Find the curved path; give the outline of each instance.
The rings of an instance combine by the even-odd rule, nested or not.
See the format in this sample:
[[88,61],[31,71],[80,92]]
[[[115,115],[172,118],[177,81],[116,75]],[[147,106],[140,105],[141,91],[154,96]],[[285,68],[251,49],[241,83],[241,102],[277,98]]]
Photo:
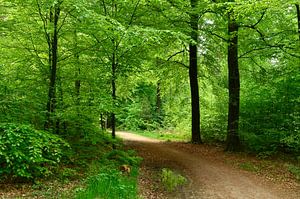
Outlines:
[[197,150],[198,146],[194,146],[189,144],[179,144],[166,142],[162,142],[158,140],[148,138],[138,135],[125,132],[117,132],[117,135],[125,140],[127,146],[137,151],[140,156],[144,158],[143,165],[148,167],[157,168],[170,168],[178,171],[188,178],[189,184],[183,188],[181,193],[174,198],[219,199],[289,199],[300,199],[300,188],[297,184],[296,187],[289,187],[285,186],[281,183],[276,183],[250,172],[245,172],[225,163],[226,160],[213,157],[203,149]]

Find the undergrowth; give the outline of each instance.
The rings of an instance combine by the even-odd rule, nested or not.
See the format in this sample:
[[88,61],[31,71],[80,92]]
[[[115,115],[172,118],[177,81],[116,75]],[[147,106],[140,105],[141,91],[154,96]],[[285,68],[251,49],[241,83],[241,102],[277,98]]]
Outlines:
[[[93,162],[90,167],[88,172],[88,176],[86,179],[86,184],[85,188],[81,188],[77,189],[75,196],[76,199],[92,199],[96,198],[123,199],[133,199],[138,198],[137,187],[138,166],[142,158],[137,157],[134,151],[130,150],[126,151],[117,149],[104,154],[100,159]],[[126,165],[130,170],[123,172],[119,169],[121,165]]]
[[[67,199],[71,198],[78,199],[93,199],[97,198],[112,199],[122,198],[123,199],[131,199],[138,198],[137,187],[138,166],[141,160],[133,150],[125,150],[121,139],[112,139],[110,135],[104,132],[99,132],[91,137],[86,137],[79,140],[71,142],[70,146],[72,150],[64,151],[64,155],[68,157],[53,169],[53,174],[46,178],[35,178],[34,181],[20,184],[16,183],[9,184],[6,189],[7,194],[12,195],[17,198],[21,196],[31,198],[44,198],[48,199],[57,198]],[[28,129],[33,137],[35,131],[24,126],[22,132]],[[120,168],[124,164],[128,169],[123,173]],[[24,145],[32,139],[23,141]],[[43,164],[37,164],[42,168]],[[55,141],[56,137],[50,138]],[[14,193],[8,190],[15,190]],[[39,133],[35,136],[41,136]],[[19,145],[23,146],[21,141]],[[55,147],[50,150],[56,150]],[[47,143],[51,143],[49,140]],[[35,162],[33,158],[33,163]]]
[[161,177],[161,181],[167,191],[171,192],[173,191],[180,186],[185,184],[187,181],[187,179],[183,176],[169,169],[165,168],[162,169]]

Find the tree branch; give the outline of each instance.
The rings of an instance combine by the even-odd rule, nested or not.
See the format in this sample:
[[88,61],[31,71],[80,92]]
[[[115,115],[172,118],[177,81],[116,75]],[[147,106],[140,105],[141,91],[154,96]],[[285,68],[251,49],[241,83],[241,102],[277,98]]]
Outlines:
[[181,53],[184,53],[185,51],[186,50],[182,50],[178,52],[177,52],[170,56],[169,57],[167,60],[168,61],[170,61],[170,59]]
[[212,35],[217,37],[227,43],[229,42],[229,40],[213,32],[208,30],[207,32]]

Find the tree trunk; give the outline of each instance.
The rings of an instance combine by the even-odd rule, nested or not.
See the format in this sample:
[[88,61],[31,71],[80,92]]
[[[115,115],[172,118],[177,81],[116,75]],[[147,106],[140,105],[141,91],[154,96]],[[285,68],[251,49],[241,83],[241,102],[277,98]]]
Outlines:
[[238,132],[239,118],[239,114],[240,92],[240,79],[239,75],[238,56],[238,29],[239,27],[233,16],[232,11],[228,15],[228,34],[229,38],[228,51],[228,68],[229,90],[229,101],[228,118],[227,137],[226,144],[227,142],[226,151],[236,151],[240,150],[240,141]]
[[53,32],[52,37],[50,40],[50,46],[51,50],[49,52],[50,73],[50,78],[48,94],[48,98],[46,114],[46,120],[44,126],[45,129],[53,128],[54,123],[53,118],[52,118],[55,112],[56,100],[56,82],[57,76],[56,78],[57,69],[57,65],[58,57],[57,53],[58,45],[58,23],[60,12],[60,3],[57,3],[54,7],[54,16],[52,10],[50,12],[50,22],[53,23]]
[[103,113],[100,113],[100,119],[99,123],[100,123],[101,130],[105,130],[105,121],[103,115]]
[[[57,100],[58,98],[57,107],[62,110],[64,109],[64,104],[63,91],[61,77],[59,73],[57,76],[57,86],[56,86],[58,91]],[[56,126],[55,130],[56,134],[60,134],[61,133],[60,128],[61,130],[61,119],[58,117],[56,120]]]
[[197,53],[198,31],[198,18],[199,16],[194,11],[197,5],[198,1],[199,0],[191,0],[191,5],[192,11],[190,14],[190,25],[192,30],[191,33],[191,37],[194,43],[189,44],[189,77],[190,81],[191,97],[192,119],[192,140],[190,140],[194,143],[202,143],[200,132],[200,115],[199,94],[198,79],[197,58]]
[[156,90],[156,105],[155,109],[157,122],[161,125],[162,121],[161,106],[162,106],[161,93],[160,85],[160,81],[158,79]]
[[78,50],[77,29],[76,31],[75,29],[74,36],[74,49],[76,49],[77,53],[76,51],[74,55],[75,65],[75,79],[74,83],[75,97],[75,103],[77,115],[77,119],[74,121],[76,122],[75,125],[76,131],[78,135],[75,135],[75,139],[79,140],[79,139],[84,137],[82,127],[81,129],[82,124],[81,116],[81,106],[80,108],[81,102],[80,90],[81,88],[81,79],[80,75],[81,71],[80,64],[80,58]]
[[112,59],[112,78],[111,82],[112,86],[112,96],[113,110],[111,114],[111,123],[112,133],[112,137],[115,138],[115,127],[116,123],[115,112],[114,108],[115,110],[116,93],[116,81],[115,83],[116,79],[116,56],[114,51]]

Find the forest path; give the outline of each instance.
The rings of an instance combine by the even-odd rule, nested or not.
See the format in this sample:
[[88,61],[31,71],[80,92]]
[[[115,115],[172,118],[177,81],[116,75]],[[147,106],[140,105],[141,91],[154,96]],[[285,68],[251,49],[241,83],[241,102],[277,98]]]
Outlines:
[[219,155],[224,153],[220,150],[211,149],[205,145],[196,145],[181,143],[164,142],[157,140],[126,132],[117,132],[117,135],[125,140],[126,145],[130,148],[136,150],[143,159],[141,177],[140,183],[142,195],[147,199],[154,198],[166,198],[155,192],[159,190],[151,190],[148,184],[142,182],[148,179],[152,169],[158,171],[165,167],[179,172],[188,178],[189,183],[178,192],[167,198],[205,199],[275,199],[279,198],[286,199],[295,199],[300,198],[300,188],[299,184],[292,186],[283,183],[270,180],[262,176],[259,176],[252,172],[244,171],[234,167],[226,162],[225,156]]

